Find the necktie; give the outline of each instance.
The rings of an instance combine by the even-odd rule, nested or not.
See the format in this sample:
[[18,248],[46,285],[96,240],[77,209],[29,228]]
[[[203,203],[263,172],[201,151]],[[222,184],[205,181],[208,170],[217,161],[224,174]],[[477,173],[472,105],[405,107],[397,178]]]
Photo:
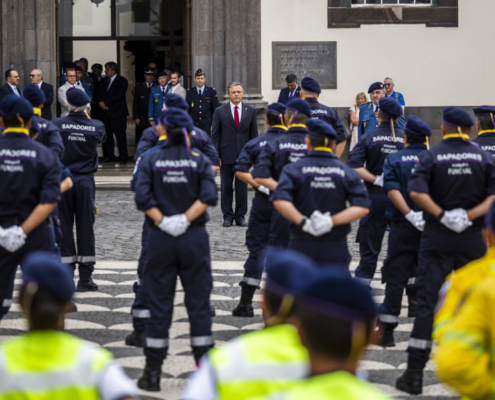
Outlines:
[[198,89],[198,94],[200,98],[202,95],[202,90],[200,89]]
[[291,91],[289,97],[289,99],[292,99],[294,93],[295,92]]
[[239,128],[240,122],[238,110],[238,106],[235,106],[234,111],[234,116],[235,124],[237,129]]
[[14,91],[15,95],[20,96],[18,91],[16,87],[14,87]]

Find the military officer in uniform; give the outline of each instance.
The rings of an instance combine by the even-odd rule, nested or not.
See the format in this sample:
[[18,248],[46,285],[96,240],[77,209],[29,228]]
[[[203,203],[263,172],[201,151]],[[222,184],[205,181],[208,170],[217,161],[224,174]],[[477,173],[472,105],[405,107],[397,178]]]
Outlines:
[[150,126],[154,126],[157,124],[158,118],[162,111],[165,98],[167,95],[169,90],[169,86],[167,83],[167,76],[165,72],[159,72],[157,75],[157,79],[158,85],[151,88],[148,105],[148,119]]
[[319,263],[330,263],[348,267],[350,260],[346,237],[350,230],[350,223],[368,214],[370,205],[366,188],[355,171],[340,161],[334,153],[336,147],[337,135],[334,129],[324,121],[316,119],[309,119],[306,124],[308,131],[305,141],[308,149],[308,154],[297,162],[289,164],[284,167],[276,188],[271,198],[275,207],[281,215],[291,222],[289,248],[307,255]]
[[135,134],[135,143],[138,143],[144,130],[150,126],[148,118],[149,103],[149,99],[151,91],[151,88],[155,86],[154,79],[154,70],[150,68],[144,68],[144,75],[145,81],[137,83],[134,89],[133,109],[133,119],[136,125]]
[[384,183],[383,190],[391,200],[388,204],[385,215],[391,226],[388,244],[388,254],[382,269],[382,281],[386,283],[384,303],[379,306],[379,318],[384,328],[381,343],[382,347],[390,347],[395,346],[393,333],[398,324],[404,288],[407,292],[409,309],[408,317],[415,317],[417,307],[415,285],[415,281],[421,235],[425,224],[421,208],[413,202],[408,193],[407,188],[410,177],[417,163],[419,154],[426,150],[428,138],[432,135],[430,127],[424,122],[411,114],[407,120],[405,128],[404,149],[387,156],[384,166]]
[[356,170],[366,185],[371,201],[370,213],[364,218],[360,220],[358,233],[356,239],[360,246],[360,253],[361,259],[355,276],[369,286],[373,278],[387,225],[385,213],[389,200],[387,195],[383,191],[383,166],[387,155],[397,152],[404,147],[404,131],[398,128],[397,122],[403,112],[402,107],[394,98],[385,97],[380,99],[379,104],[378,118],[380,122],[378,127],[362,136],[349,156],[348,165]]
[[205,131],[209,135],[211,136],[211,131],[213,115],[217,107],[219,107],[218,95],[215,89],[205,85],[205,73],[199,68],[195,75],[196,86],[187,91],[186,100],[189,106],[189,113],[194,122],[194,125]]
[[477,120],[476,126],[477,126],[478,135],[474,142],[478,144],[482,149],[488,152],[493,155],[495,155],[495,107],[489,106],[474,107],[473,110]]
[[465,110],[455,107],[446,107],[443,112],[443,121],[442,128],[443,141],[428,151],[421,153],[408,185],[409,194],[413,201],[423,209],[426,223],[421,239],[417,275],[417,294],[418,308],[413,330],[409,341],[407,370],[396,380],[396,387],[411,394],[422,394],[422,372],[429,358],[432,345],[432,332],[434,312],[440,289],[448,274],[485,255],[486,249],[482,234],[484,227],[484,217],[490,209],[495,196],[495,173],[494,160],[491,155],[469,141],[473,120]]
[[369,92],[371,101],[364,104],[360,107],[359,123],[358,128],[358,138],[371,130],[378,128],[379,124],[378,115],[379,107],[379,103],[380,99],[386,95],[383,83],[379,82],[376,82],[369,87]]

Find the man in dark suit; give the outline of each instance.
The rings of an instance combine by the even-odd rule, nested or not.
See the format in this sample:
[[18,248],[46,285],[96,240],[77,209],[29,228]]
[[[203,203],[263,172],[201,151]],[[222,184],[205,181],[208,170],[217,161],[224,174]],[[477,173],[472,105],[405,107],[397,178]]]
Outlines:
[[294,74],[289,74],[286,78],[287,87],[282,89],[281,89],[278,100],[279,103],[286,104],[290,100],[294,98],[300,97],[300,93],[301,89],[298,83],[297,78]]
[[10,94],[14,94],[20,97],[20,89],[16,88],[19,83],[19,74],[13,69],[8,69],[5,73],[5,78],[7,82],[5,85],[0,88],[0,104],[4,97]]
[[43,82],[43,73],[41,69],[35,69],[31,71],[30,76],[31,83],[36,84],[41,90],[45,96],[45,101],[41,110],[41,117],[46,120],[51,120],[52,118],[51,106],[54,100],[54,94],[53,85]]
[[219,106],[218,96],[215,89],[205,85],[205,73],[199,68],[195,75],[196,86],[187,91],[186,100],[189,105],[189,113],[194,122],[195,125],[206,132],[211,136],[211,129],[213,116],[216,110]]
[[[258,136],[256,111],[252,106],[242,103],[243,91],[242,83],[232,82],[228,88],[229,102],[217,108],[213,117],[212,136],[212,141],[220,157],[221,187],[221,208],[224,218],[223,226],[228,227],[232,225],[234,220],[238,226],[247,227],[244,217],[247,212],[247,184],[235,177],[234,165],[245,144],[250,140]],[[233,198],[233,184],[235,178],[235,184],[236,208],[234,213],[232,206]]]
[[136,123],[135,136],[135,143],[138,143],[144,130],[150,126],[148,119],[149,98],[150,96],[151,88],[155,86],[154,78],[155,74],[155,69],[147,67],[144,70],[144,82],[138,82],[134,90],[133,107],[133,119]]
[[127,117],[129,114],[126,102],[126,94],[128,87],[128,80],[118,74],[118,65],[114,62],[109,62],[105,64],[105,77],[101,81],[99,87],[98,105],[102,111],[101,115],[101,119],[105,126],[106,135],[106,139],[102,146],[103,152],[103,158],[102,162],[115,162],[114,147],[114,140],[113,136],[115,133],[120,159],[120,164],[126,164],[128,156],[126,132],[127,122]]

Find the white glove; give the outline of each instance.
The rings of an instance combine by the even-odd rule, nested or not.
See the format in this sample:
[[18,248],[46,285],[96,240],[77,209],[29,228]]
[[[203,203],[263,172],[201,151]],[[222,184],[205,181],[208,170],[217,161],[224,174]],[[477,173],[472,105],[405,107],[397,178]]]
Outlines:
[[446,211],[440,222],[453,231],[457,233],[460,233],[473,224],[469,219],[466,210],[458,208],[460,209],[455,209],[450,211]]
[[384,183],[384,175],[382,174],[379,176],[378,176],[374,182],[374,185],[376,185],[380,187],[383,187]]
[[312,224],[312,221],[306,217],[306,221],[302,228],[301,229],[305,232],[310,234],[313,236],[317,236],[316,232]]
[[13,253],[20,249],[25,243],[27,236],[24,232],[20,226],[16,226],[14,225],[9,228],[1,230],[0,235],[0,246],[4,247],[8,251]]
[[420,231],[424,231],[425,221],[423,218],[423,212],[421,211],[417,212],[411,211],[409,213],[405,215],[406,220],[408,220],[414,227]]
[[317,210],[315,210],[311,216],[311,223],[315,232],[315,236],[320,236],[327,233],[331,231],[334,225],[333,221],[330,215],[330,212],[327,212],[324,214]]
[[177,237],[185,233],[190,224],[185,214],[179,214],[169,217],[164,217],[158,226],[163,231],[174,237]]
[[256,189],[263,193],[267,195],[270,195],[270,190],[266,187],[262,185],[261,185]]

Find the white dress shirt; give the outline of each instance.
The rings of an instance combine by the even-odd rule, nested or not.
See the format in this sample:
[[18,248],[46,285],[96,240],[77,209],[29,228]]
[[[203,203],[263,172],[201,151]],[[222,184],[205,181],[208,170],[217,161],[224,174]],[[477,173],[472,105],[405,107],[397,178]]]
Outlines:
[[39,88],[41,89],[41,88],[43,81],[41,81],[38,85]]
[[7,83],[11,88],[13,90],[14,94],[20,97],[20,94],[16,86],[14,86],[7,82]]
[[[241,122],[242,114],[242,102],[240,102],[237,107],[238,107],[237,112],[238,110],[239,118],[239,123]],[[236,106],[231,102],[229,102],[231,109],[232,115],[235,122],[235,108]]]

